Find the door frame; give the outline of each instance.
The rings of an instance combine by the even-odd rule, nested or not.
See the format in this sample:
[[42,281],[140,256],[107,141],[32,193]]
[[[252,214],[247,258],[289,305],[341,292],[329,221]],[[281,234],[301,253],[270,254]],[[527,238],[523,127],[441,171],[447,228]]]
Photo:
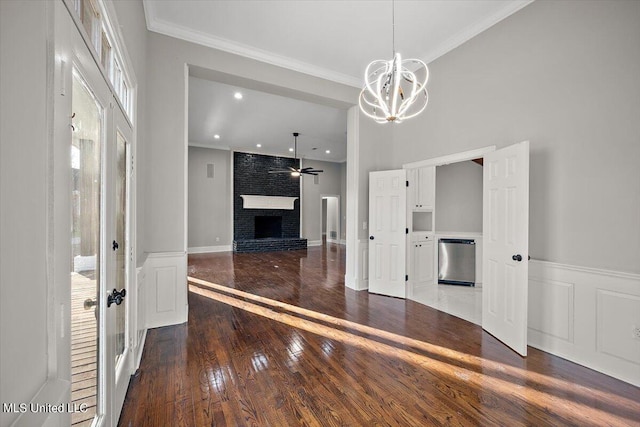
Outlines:
[[[486,154],[497,150],[497,146],[493,145],[476,149],[428,159],[415,162],[406,163],[402,165],[402,169],[409,169],[425,167],[434,167],[463,162],[479,158],[483,158]],[[433,264],[434,262],[434,284],[437,284],[438,276],[437,268],[438,258],[438,249],[437,242],[435,242],[434,255]],[[407,295],[409,299],[413,298],[414,292],[414,283],[410,282],[407,291]],[[433,214],[433,215],[437,217],[437,204]],[[408,240],[407,245],[407,249],[409,249],[410,242]],[[437,234],[435,228],[433,231],[434,235]],[[436,170],[436,181],[437,179],[437,168]],[[437,194],[433,196],[437,198]],[[407,215],[409,215],[409,211],[407,211]],[[406,260],[410,260],[409,256]]]
[[[110,242],[114,233],[113,226],[109,224],[113,206],[113,195],[109,194],[113,189],[113,147],[117,128],[113,110],[123,108],[114,93],[113,87],[98,64],[94,51],[88,47],[85,33],[79,30],[77,19],[64,1],[51,3],[52,44],[48,49],[47,78],[48,100],[50,104],[48,180],[48,191],[49,207],[47,215],[47,227],[49,231],[47,256],[49,260],[48,275],[48,375],[60,386],[63,402],[70,402],[71,381],[71,333],[70,280],[69,269],[71,233],[69,225],[71,192],[70,181],[69,153],[72,120],[69,113],[72,109],[71,97],[74,68],[86,83],[103,109],[101,158],[100,233],[101,244],[100,323],[98,335],[103,348],[110,344],[106,328],[106,298],[112,279]],[[131,290],[125,301],[130,297],[127,323],[128,337],[127,344],[132,351],[138,345],[136,332],[137,304],[133,304],[136,285],[135,172],[128,167],[129,181],[126,236],[128,244],[126,279]],[[98,415],[96,426],[108,426],[117,424],[120,411],[113,411],[113,395],[107,386],[98,384],[98,393],[102,389],[101,401],[103,416]],[[127,160],[129,166],[135,163],[136,129],[130,118],[123,114],[131,130],[127,142],[132,150]],[[128,362],[123,368],[128,381],[135,368],[134,363]],[[99,360],[104,372],[100,376],[109,375],[106,360]],[[135,112],[137,85],[131,87]],[[97,358],[105,358],[107,353],[103,350]],[[130,64],[126,61],[121,66],[126,67]]]

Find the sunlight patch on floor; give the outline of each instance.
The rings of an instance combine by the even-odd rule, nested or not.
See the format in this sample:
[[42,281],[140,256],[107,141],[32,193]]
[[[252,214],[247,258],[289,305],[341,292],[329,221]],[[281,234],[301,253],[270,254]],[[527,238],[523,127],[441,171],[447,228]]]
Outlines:
[[[484,388],[488,388],[498,393],[517,397],[531,404],[535,402],[552,403],[558,412],[566,412],[567,416],[577,411],[586,412],[602,412],[619,417],[620,421],[629,421],[620,415],[614,414],[550,393],[543,392],[531,387],[531,382],[536,381],[550,389],[565,393],[577,395],[581,394],[590,399],[599,396],[606,396],[610,397],[608,393],[597,390],[577,387],[573,384],[547,376],[527,371],[417,340],[288,304],[223,286],[188,276],[190,291],[194,293],[308,332],[389,357],[397,358],[425,369],[427,374],[435,371],[442,375],[447,376],[452,383],[463,381],[467,384],[471,384],[480,391]],[[346,328],[394,342],[402,346],[409,346],[427,353],[431,353],[433,357],[381,342],[336,328]],[[233,295],[324,322],[329,325],[319,323],[249,302],[220,292]],[[515,383],[497,377],[491,373],[502,376],[506,374],[519,380]],[[625,398],[615,397],[622,410],[625,406]],[[456,363],[468,365],[468,368],[456,365]],[[452,363],[439,360],[443,358],[449,359]]]

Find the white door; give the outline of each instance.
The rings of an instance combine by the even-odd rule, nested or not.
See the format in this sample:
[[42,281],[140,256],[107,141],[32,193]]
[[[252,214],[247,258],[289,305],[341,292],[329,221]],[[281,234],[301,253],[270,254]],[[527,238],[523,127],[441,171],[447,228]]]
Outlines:
[[406,254],[406,170],[394,170],[390,171],[370,172],[369,184],[369,292],[402,298],[406,297],[406,282],[405,278]]
[[526,141],[485,155],[483,174],[483,224],[484,246],[483,269],[483,310],[482,325],[484,329],[523,356],[527,355],[528,259],[529,187],[529,143]]
[[133,368],[133,357],[131,347],[133,339],[129,321],[133,309],[130,290],[128,286],[132,261],[131,257],[129,217],[130,209],[131,143],[133,136],[132,128],[115,100],[113,100],[114,120],[111,153],[113,178],[109,181],[113,183],[112,194],[114,198],[110,204],[112,213],[111,236],[111,270],[114,276],[109,289],[113,302],[107,310],[106,327],[108,348],[107,346],[106,370],[113,379],[114,384],[111,399],[111,411],[116,422],[122,407]]

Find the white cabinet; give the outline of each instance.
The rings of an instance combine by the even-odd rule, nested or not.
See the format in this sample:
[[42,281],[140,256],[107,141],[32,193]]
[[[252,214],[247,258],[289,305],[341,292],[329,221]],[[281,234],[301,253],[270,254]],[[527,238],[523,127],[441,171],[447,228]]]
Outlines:
[[410,279],[414,284],[433,283],[435,270],[434,265],[435,247],[433,235],[420,234],[414,236],[410,247],[412,255],[411,259],[412,265],[412,278],[410,275]]
[[434,208],[435,202],[435,166],[418,168],[408,170],[409,190],[409,207],[413,209],[424,210],[429,210]]

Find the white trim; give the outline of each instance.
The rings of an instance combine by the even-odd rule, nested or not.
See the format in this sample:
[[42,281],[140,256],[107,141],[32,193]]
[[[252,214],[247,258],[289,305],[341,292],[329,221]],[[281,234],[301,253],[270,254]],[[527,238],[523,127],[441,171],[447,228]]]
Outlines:
[[189,247],[187,253],[190,254],[213,253],[222,252],[228,252],[232,251],[232,245],[219,245],[217,246],[194,247]]
[[147,257],[145,261],[145,265],[151,259],[164,258],[179,257],[183,256],[187,253],[185,252],[181,252],[178,251],[174,252],[146,252]]
[[548,268],[552,268],[595,275],[598,275],[636,281],[640,282],[640,274],[616,271],[596,268],[572,265],[532,259],[531,262],[543,264]]
[[[28,404],[52,406],[67,405],[70,394],[71,385],[70,381],[52,378],[49,378],[38,391]],[[12,427],[51,426],[64,425],[70,423],[70,413],[64,411],[60,412],[48,411],[31,411],[27,410],[19,415],[17,419],[11,424]]]
[[346,245],[346,239],[340,239],[338,243],[338,244],[345,245]]
[[187,257],[186,252],[160,252],[158,253],[150,253],[144,265],[145,273],[145,325],[146,329],[185,323],[188,317],[187,285],[186,281],[187,271]]
[[533,0],[523,0],[506,2],[504,6],[494,14],[488,17],[482,19],[472,25],[467,27],[461,31],[446,40],[438,46],[427,53],[422,59],[427,64],[451,51],[506,18],[533,2]]
[[528,344],[529,345],[640,387],[640,359],[637,352],[637,340],[633,336],[633,329],[638,327],[636,314],[640,303],[640,275],[536,260],[531,260],[529,274],[529,311]]
[[214,149],[226,151],[230,151],[231,147],[227,146],[209,145],[205,143],[189,142],[188,145],[189,147],[193,147],[209,149]]
[[[263,62],[320,78],[358,88],[363,86],[363,78],[348,75],[301,61],[265,50],[188,28],[159,19],[157,15],[156,5],[153,1],[143,0],[147,28],[152,31],[215,49]],[[429,52],[422,58],[427,64],[449,52],[531,3],[534,0],[523,0],[517,1],[505,2],[505,6],[492,15],[480,20],[451,37]]]
[[215,36],[161,20],[157,17],[154,1],[143,0],[147,24],[147,28],[151,31],[173,37],[193,43],[280,67],[319,78],[358,88],[362,87],[362,79],[334,71],[301,61],[234,41]]
[[481,158],[486,154],[496,150],[496,146],[495,145],[489,146],[478,149],[462,152],[424,160],[402,164],[403,169],[420,168],[422,167],[446,165],[448,164]]
[[299,197],[274,196],[252,195],[239,195],[243,200],[243,209],[272,209],[293,210],[295,201]]
[[138,370],[140,366],[146,340],[148,329],[145,328],[143,331],[142,336],[138,341],[138,344],[136,348],[136,352],[134,358],[134,373]]
[[314,240],[312,241],[308,240],[307,243],[307,247],[322,246],[322,240]]

